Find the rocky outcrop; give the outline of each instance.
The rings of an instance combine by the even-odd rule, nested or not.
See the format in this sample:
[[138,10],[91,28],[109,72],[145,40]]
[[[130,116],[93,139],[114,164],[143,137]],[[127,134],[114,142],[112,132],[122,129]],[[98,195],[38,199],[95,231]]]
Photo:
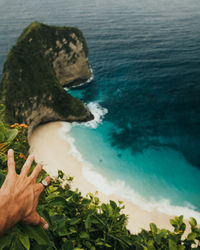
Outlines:
[[93,119],[93,116],[84,104],[84,103],[68,94],[63,88],[63,86],[75,86],[82,81],[87,81],[91,74],[88,62],[88,49],[84,38],[81,32],[77,28],[48,26],[37,22],[34,22],[26,28],[19,38],[16,44],[9,53],[6,59],[3,70],[3,74],[0,88],[1,102],[5,104],[6,108],[5,113],[5,120],[10,123],[18,122],[29,124],[29,134],[32,129],[41,123],[60,120],[65,121],[87,121]]
[[[70,36],[73,38],[74,42],[69,42],[69,44],[68,44],[66,39],[65,38],[61,41],[57,40],[55,45],[61,50],[57,53],[53,53],[52,47],[45,52],[47,56],[50,53],[53,59],[53,67],[56,73],[57,78],[61,84],[65,86],[70,87],[78,85],[83,82],[87,81],[90,77],[91,75],[91,71],[88,64],[88,59],[85,54],[83,43],[83,42],[79,40],[75,33],[72,33]],[[66,44],[72,50],[68,53],[64,48]]]

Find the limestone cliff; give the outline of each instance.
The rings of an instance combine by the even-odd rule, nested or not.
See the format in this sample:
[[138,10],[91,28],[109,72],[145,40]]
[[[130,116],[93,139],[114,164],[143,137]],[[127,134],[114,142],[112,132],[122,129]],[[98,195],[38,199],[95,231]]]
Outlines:
[[19,122],[29,124],[29,133],[36,126],[41,123],[60,120],[67,121],[85,121],[93,119],[92,115],[84,104],[79,100],[71,96],[63,89],[62,85],[71,86],[77,85],[81,81],[85,81],[92,75],[88,63],[88,51],[85,39],[82,34],[77,28],[67,27],[58,27],[45,25],[35,21],[26,28],[19,38],[16,44],[9,53],[4,64],[3,73],[0,89],[1,98],[0,102],[5,104],[6,108],[5,115],[5,120],[10,123]]
[[[86,56],[86,52],[84,48],[84,44],[82,40],[81,42],[78,37],[75,33],[73,33],[69,36],[74,39],[68,43],[66,39],[65,38],[60,42],[58,39],[56,42],[56,47],[60,49],[59,52],[54,52],[51,47],[44,53],[47,55],[51,55],[54,70],[55,70],[57,78],[62,85],[69,87],[75,86],[86,81],[90,78],[91,74],[91,71],[88,65],[88,59]],[[70,53],[64,48],[66,44],[71,49]]]

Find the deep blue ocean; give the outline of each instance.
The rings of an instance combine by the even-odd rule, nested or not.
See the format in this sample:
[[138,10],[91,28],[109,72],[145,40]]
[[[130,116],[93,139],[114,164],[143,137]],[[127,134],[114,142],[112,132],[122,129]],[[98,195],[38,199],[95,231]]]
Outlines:
[[171,214],[199,215],[191,211],[200,211],[200,62],[200,4],[199,0],[108,0],[59,0],[55,1],[51,0],[0,0],[0,71],[2,72],[4,61],[8,52],[15,43],[22,30],[32,21],[37,21],[55,25],[75,26],[82,30],[89,48],[89,60],[93,73],[93,78],[88,85],[82,88],[69,91],[72,95],[82,99],[96,116],[98,124],[74,125],[70,133],[75,140],[74,144],[84,159],[88,163],[84,173],[87,178],[105,192],[110,193],[114,192],[135,202],[148,209],[157,207],[161,210]]

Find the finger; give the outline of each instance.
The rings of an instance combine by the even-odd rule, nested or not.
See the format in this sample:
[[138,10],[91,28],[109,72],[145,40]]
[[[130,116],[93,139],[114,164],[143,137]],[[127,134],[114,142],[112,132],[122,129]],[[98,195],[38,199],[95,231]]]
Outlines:
[[21,173],[21,175],[27,176],[29,172],[31,167],[34,160],[34,156],[33,155],[29,155],[25,163],[22,168]]
[[11,149],[9,149],[8,152],[8,163],[7,161],[8,169],[8,174],[16,174],[15,167],[14,155],[14,151]]
[[[42,183],[38,183],[38,193],[39,195],[44,191],[45,187]],[[44,182],[45,180],[48,184],[49,185],[51,181],[50,177],[48,175],[45,179],[44,177]]]
[[43,164],[37,164],[32,173],[30,176],[30,178],[34,179],[36,181],[37,178],[41,171],[43,166],[41,165]]
[[35,212],[30,215],[26,217],[22,220],[22,223],[32,225],[39,225],[41,222],[41,216],[36,212]]
[[42,217],[36,212],[35,213],[23,219],[22,221],[24,224],[35,225],[41,225],[45,231],[46,230],[47,230],[49,226],[46,220]]
[[44,230],[46,230],[50,227],[49,226],[46,220],[42,217],[41,218],[41,223],[40,223]]

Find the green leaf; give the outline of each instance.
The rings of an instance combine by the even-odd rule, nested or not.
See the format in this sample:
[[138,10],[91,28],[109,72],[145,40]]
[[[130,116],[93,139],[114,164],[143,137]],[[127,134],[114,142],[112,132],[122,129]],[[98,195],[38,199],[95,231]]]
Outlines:
[[16,129],[6,129],[5,136],[5,141],[9,143],[10,143],[14,140],[18,133],[18,130]]
[[59,176],[62,180],[63,179],[64,173],[60,170],[58,170],[58,178]]
[[75,227],[71,227],[69,229],[71,234],[72,233],[77,233],[77,229],[76,231]]
[[6,236],[2,236],[0,239],[0,250],[3,250],[5,247],[9,247],[12,241],[12,236],[10,235],[4,235]]
[[6,133],[5,132],[6,129],[4,124],[1,120],[0,122],[0,130],[2,133]]
[[64,246],[63,250],[74,250],[74,247],[72,241],[69,241],[65,242],[63,246]]
[[93,224],[99,224],[100,223],[97,219],[90,217],[90,222]]
[[85,221],[85,227],[87,231],[91,226],[90,216],[88,216]]
[[195,219],[192,217],[191,216],[189,222],[192,227],[198,226],[197,225],[197,223],[196,219]]
[[27,234],[20,234],[22,233],[18,234],[18,237],[20,241],[25,248],[25,249],[29,250],[30,248],[30,242],[29,238]]
[[21,243],[18,239],[14,239],[16,240],[13,240],[10,248],[8,249],[10,250],[23,249],[23,247]]
[[25,229],[25,231],[31,239],[35,240],[39,245],[52,245],[48,236],[46,232],[39,226],[32,226],[24,225]]
[[89,239],[90,238],[89,234],[85,232],[81,232],[80,234],[80,238],[83,239]]
[[188,234],[187,239],[188,240],[193,240],[198,236],[197,233],[193,232],[192,232]]
[[85,244],[83,245],[87,247],[87,249],[91,249],[92,245],[90,241],[84,240],[83,244]]
[[114,201],[110,200],[110,204],[114,211],[117,207],[117,205]]
[[113,247],[107,243],[105,243],[105,246],[109,248]]
[[55,248],[45,246],[43,245],[39,245],[35,242],[31,242],[31,250],[52,250]]
[[83,199],[82,204],[82,205],[87,206],[92,202],[88,199]]
[[0,115],[5,109],[5,105],[1,104],[0,105]]
[[162,240],[162,233],[158,234],[157,234],[153,237],[155,237],[155,240],[157,244],[160,244]]
[[110,217],[111,216],[113,215],[113,210],[111,205],[109,204],[107,204],[107,209]]
[[105,242],[104,244],[104,241],[102,241],[98,240],[96,243],[96,245],[100,246],[104,246]]
[[185,250],[186,247],[183,245],[179,245],[178,248],[178,250]]
[[156,234],[157,232],[157,227],[154,223],[150,223],[150,228],[153,234]]
[[169,248],[169,250],[177,250],[177,246],[176,242],[171,239],[170,238],[168,242]]
[[4,132],[0,130],[0,142],[5,142],[5,136]]
[[177,224],[175,220],[174,219],[170,219],[170,223],[172,226],[176,226]]
[[185,216],[182,215],[178,217],[179,224],[180,223],[184,222],[183,221],[183,217]]
[[70,221],[70,225],[74,225],[79,223],[81,220],[80,218],[72,218]]
[[55,197],[54,197],[50,199],[49,198],[49,203],[54,205],[55,206],[64,206],[64,208],[67,204],[66,200],[64,198],[60,196],[55,195],[57,196]]
[[156,248],[154,246],[154,241],[153,240],[149,240],[147,244],[148,246],[148,250],[156,250]]
[[98,197],[94,197],[95,206],[96,205],[100,204],[99,203],[99,198]]
[[161,229],[160,233],[161,237],[166,238],[167,238],[169,231],[165,229]]
[[62,222],[61,220],[58,224],[57,222],[56,232],[57,232],[59,236],[66,236],[70,233],[69,232],[67,229],[66,225],[66,221],[64,219]]

